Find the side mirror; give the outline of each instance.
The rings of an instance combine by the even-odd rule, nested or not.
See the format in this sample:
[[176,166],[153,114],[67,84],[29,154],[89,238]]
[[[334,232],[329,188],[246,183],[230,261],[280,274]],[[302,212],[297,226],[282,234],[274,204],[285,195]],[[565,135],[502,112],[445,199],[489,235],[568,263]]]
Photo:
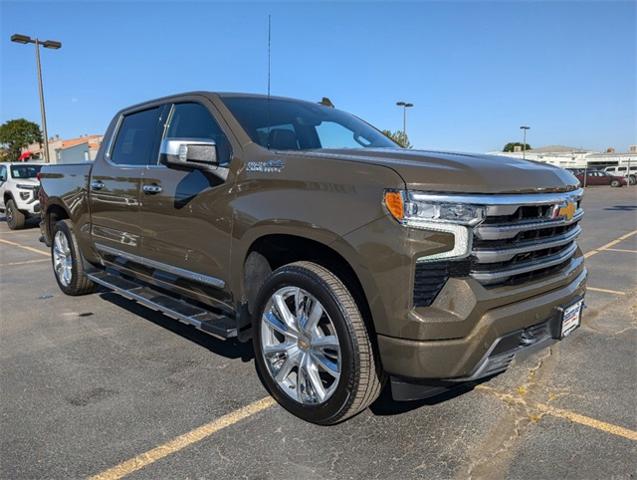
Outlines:
[[209,139],[187,138],[167,138],[162,141],[160,149],[160,162],[169,166],[196,167],[201,168],[218,166],[217,147],[215,142]]

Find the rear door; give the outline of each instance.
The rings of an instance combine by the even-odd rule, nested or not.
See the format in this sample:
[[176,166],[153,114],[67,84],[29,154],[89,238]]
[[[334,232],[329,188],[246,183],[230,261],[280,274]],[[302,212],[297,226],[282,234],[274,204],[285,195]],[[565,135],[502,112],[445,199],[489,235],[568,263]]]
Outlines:
[[142,183],[141,212],[143,223],[142,255],[149,266],[155,268],[155,278],[161,277],[180,288],[218,300],[227,300],[229,296],[226,287],[229,277],[229,262],[232,215],[229,199],[230,184],[228,175],[232,149],[228,139],[215,115],[217,111],[203,98],[198,101],[184,101],[171,105],[164,131],[164,138],[188,138],[212,140],[216,143],[220,166],[211,171],[188,167],[168,167],[157,160],[145,170]]
[[141,249],[142,230],[140,224],[140,191],[143,172],[146,168],[157,156],[159,139],[161,135],[160,126],[164,105],[123,114],[120,117],[104,158],[96,162],[92,170],[90,186],[90,202],[92,225],[91,229],[95,247],[108,260],[120,262],[127,261],[136,261]]

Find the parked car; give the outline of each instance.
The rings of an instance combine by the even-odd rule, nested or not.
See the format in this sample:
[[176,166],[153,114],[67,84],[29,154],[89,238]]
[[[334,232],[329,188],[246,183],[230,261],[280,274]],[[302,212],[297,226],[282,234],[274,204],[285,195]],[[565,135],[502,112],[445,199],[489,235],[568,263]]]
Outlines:
[[257,367],[269,391],[284,408],[307,421],[325,425],[339,422],[366,408],[378,396],[387,378],[395,400],[424,398],[440,388],[491,376],[507,369],[516,354],[537,350],[565,337],[579,325],[587,273],[576,239],[580,233],[582,191],[573,175],[555,166],[510,158],[403,149],[358,117],[321,104],[276,97],[202,92],[178,95],[126,108],[113,118],[94,164],[46,165],[41,172],[42,232],[52,251],[55,280],[66,295],[84,295],[100,285],[213,335],[253,342]]
[[616,176],[620,176],[628,178],[630,185],[634,185],[637,184],[637,165],[633,166],[617,166],[607,167],[603,170],[608,174]]
[[584,183],[584,171],[583,171],[575,176],[579,181],[581,185],[589,186],[598,185],[609,185],[613,187],[620,187],[628,184],[627,178],[613,175],[601,170],[586,170],[586,180]]
[[0,163],[0,211],[4,212],[8,226],[13,230],[22,228],[28,218],[40,216],[40,205],[37,194],[39,183],[37,176],[43,164],[16,162],[10,163]]

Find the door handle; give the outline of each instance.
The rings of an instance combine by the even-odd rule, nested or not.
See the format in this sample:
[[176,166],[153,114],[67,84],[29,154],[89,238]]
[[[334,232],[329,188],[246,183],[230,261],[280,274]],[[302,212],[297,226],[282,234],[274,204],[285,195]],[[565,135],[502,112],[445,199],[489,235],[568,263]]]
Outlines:
[[105,186],[105,185],[102,181],[96,180],[98,181],[92,181],[90,185],[91,189],[96,190],[100,190],[104,188]]
[[156,194],[161,192],[162,191],[162,187],[156,184],[151,184],[149,185],[144,185],[142,188],[145,194]]

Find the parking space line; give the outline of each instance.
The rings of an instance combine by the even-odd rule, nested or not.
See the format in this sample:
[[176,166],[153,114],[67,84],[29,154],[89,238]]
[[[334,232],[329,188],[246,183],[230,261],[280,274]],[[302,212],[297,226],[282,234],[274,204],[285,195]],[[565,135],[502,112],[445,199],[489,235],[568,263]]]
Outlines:
[[614,290],[599,288],[587,286],[587,290],[592,291],[617,295],[623,296],[627,294],[624,292]]
[[47,262],[50,260],[48,259],[37,259],[35,260],[31,260],[15,262],[11,262],[3,264],[0,264],[0,267],[15,266],[30,264],[43,262]]
[[620,249],[612,248],[607,248],[603,250],[606,251],[616,252],[631,253],[637,253],[637,250]]
[[102,472],[90,477],[89,480],[116,480],[143,468],[167,456],[177,452],[212,435],[217,432],[257,413],[272,407],[275,403],[274,399],[269,396],[227,414],[211,422],[179,436],[144,453],[138,455]]
[[636,234],[637,234],[637,230],[628,233],[596,249],[590,251],[584,254],[584,258],[588,258],[594,255],[610,248],[616,245],[622,241]]
[[20,248],[36,253],[43,255],[50,256],[50,252],[46,250],[39,249],[23,245],[22,245],[18,243],[3,239],[0,238],[0,243],[2,243]]
[[605,432],[614,435],[629,439],[633,441],[637,441],[637,431],[599,420],[568,410],[557,408],[546,404],[535,402],[529,402],[521,396],[503,392],[487,385],[477,385],[475,389],[492,395],[506,403],[519,405],[538,412],[561,418]]

